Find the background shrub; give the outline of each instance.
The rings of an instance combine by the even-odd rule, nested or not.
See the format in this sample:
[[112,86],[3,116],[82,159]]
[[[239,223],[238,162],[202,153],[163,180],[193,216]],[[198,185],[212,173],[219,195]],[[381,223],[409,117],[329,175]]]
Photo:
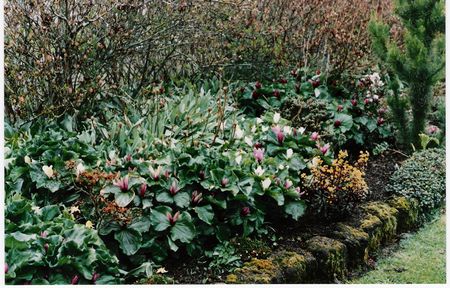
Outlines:
[[342,71],[354,71],[357,64],[368,59],[368,40],[366,28],[372,10],[378,9],[380,17],[390,23],[390,1],[328,0],[207,1],[203,0],[168,1],[120,1],[116,0],[98,1],[87,0],[77,1],[21,1],[15,0],[5,3],[5,98],[6,116],[13,121],[32,119],[40,115],[53,116],[76,112],[82,115],[90,115],[95,111],[100,100],[114,100],[121,104],[125,99],[150,98],[170,79],[196,79],[212,74],[229,79],[270,79],[279,72],[295,66],[318,67],[325,71],[340,75]]
[[411,158],[407,159],[397,171],[393,174],[387,187],[387,191],[398,195],[402,195],[408,198],[414,198],[418,200],[423,213],[427,214],[440,207],[445,198],[445,150],[441,148],[436,148],[432,149],[427,149],[413,154]]

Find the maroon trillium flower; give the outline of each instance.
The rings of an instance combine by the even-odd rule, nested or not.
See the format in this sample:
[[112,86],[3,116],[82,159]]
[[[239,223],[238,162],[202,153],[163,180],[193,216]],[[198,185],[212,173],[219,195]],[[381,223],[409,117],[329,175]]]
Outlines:
[[173,215],[169,212],[167,212],[166,216],[169,221],[171,225],[174,225],[179,218],[180,214],[179,210],[178,212],[177,212],[172,216]]
[[352,98],[351,103],[353,106],[357,106],[357,100],[356,99],[353,99]]
[[385,121],[384,118],[381,117],[377,119],[377,123],[379,127],[380,126],[383,125]]
[[320,83],[320,81],[318,80],[316,80],[312,82],[313,89],[314,88],[315,88],[319,87]]
[[339,112],[343,110],[343,105],[338,105],[337,108],[338,113]]
[[203,170],[199,172],[199,178],[202,180],[206,179],[205,178],[205,170],[204,172]]
[[288,81],[287,80],[283,78],[284,79],[280,79],[279,82],[282,84],[286,84]]
[[370,99],[366,98],[365,100],[364,98],[364,104],[367,105],[370,103]]
[[125,157],[125,161],[127,162],[131,162],[132,160],[132,156],[129,154],[128,153]]
[[255,84],[255,88],[257,89],[261,89],[262,87],[262,85],[258,80]]
[[47,253],[47,252],[49,248],[49,244],[47,243],[45,243],[43,247],[46,253]]
[[342,122],[340,120],[336,120],[334,124],[335,127],[337,127],[341,126]]
[[248,207],[243,207],[241,210],[241,216],[245,217],[246,216],[250,214],[250,208]]
[[80,276],[76,275],[72,278],[71,283],[73,285],[77,284],[79,280],[79,277]]
[[123,177],[125,178],[119,179],[116,183],[115,181],[114,185],[119,187],[122,192],[128,191],[128,186],[129,182],[128,180],[128,176]]
[[277,98],[281,97],[280,96],[280,94],[279,90],[275,89],[273,92],[273,96]]
[[179,189],[176,182],[174,181],[173,181],[169,189],[169,191],[171,195],[175,195],[179,190]]
[[147,189],[147,185],[146,183],[142,183],[139,190],[139,193],[142,198],[145,196],[145,193]]
[[95,272],[94,272],[91,280],[95,283],[100,277],[100,274]]
[[202,200],[202,193],[197,192],[199,191],[195,191],[192,193],[191,200],[193,203],[194,204],[199,204]]
[[164,174],[165,178],[168,179],[170,175],[170,171],[168,170],[166,170]]
[[256,90],[252,92],[252,98],[255,100],[259,98],[259,94]]

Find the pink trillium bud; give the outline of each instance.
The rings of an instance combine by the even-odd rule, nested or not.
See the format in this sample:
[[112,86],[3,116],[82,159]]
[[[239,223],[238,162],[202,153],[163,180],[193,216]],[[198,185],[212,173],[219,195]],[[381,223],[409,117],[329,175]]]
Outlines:
[[283,143],[285,137],[281,129],[277,126],[277,127],[272,128],[272,131],[275,133],[278,143],[281,144]]
[[195,191],[192,193],[191,200],[194,204],[197,204],[201,202],[202,200],[202,193],[197,192],[199,191]]
[[310,138],[311,140],[316,141],[320,138],[319,133],[317,132],[313,132]]
[[259,163],[263,160],[264,156],[264,149],[259,148],[257,149],[255,148],[253,152],[253,154],[255,158]]
[[431,125],[427,128],[427,132],[430,134],[433,134],[437,132],[438,131],[438,127],[433,125]]
[[338,105],[337,108],[338,113],[339,112],[343,110],[343,106],[342,105]]
[[353,106],[357,106],[357,100],[356,99],[353,99],[352,98],[351,103]]
[[257,81],[255,84],[255,88],[257,89],[261,89],[262,88],[262,84],[261,83]]
[[167,180],[170,176],[170,171],[168,170],[166,170],[164,174],[164,175]]
[[289,73],[294,77],[297,77],[297,71],[298,70],[294,69]]
[[291,186],[292,188],[293,182],[289,180],[286,180],[285,185],[284,184],[285,189],[289,189]]
[[366,98],[365,100],[364,98],[364,104],[367,105],[370,103],[370,99]]
[[42,231],[40,234],[40,235],[42,238],[46,238],[48,234],[46,231]]
[[9,270],[9,267],[7,263],[5,263],[5,269],[4,267],[5,274],[7,274]]
[[142,183],[139,190],[139,193],[142,198],[145,196],[145,193],[147,189],[147,185],[146,183]]
[[129,154],[128,153],[125,157],[125,161],[127,162],[131,162],[132,158],[133,157]]
[[326,154],[327,153],[330,146],[331,145],[327,144],[325,145],[321,147],[320,146],[320,151],[324,154]]
[[76,275],[72,278],[71,283],[72,285],[76,285],[77,284],[79,280],[79,276],[77,275]]
[[384,118],[381,117],[377,119],[377,125],[380,126],[384,124],[385,122]]
[[229,179],[224,177],[223,179],[222,177],[221,183],[222,187],[226,187],[228,185],[229,181]]
[[248,207],[243,207],[241,210],[241,216],[245,217],[246,216],[250,214],[250,208]]

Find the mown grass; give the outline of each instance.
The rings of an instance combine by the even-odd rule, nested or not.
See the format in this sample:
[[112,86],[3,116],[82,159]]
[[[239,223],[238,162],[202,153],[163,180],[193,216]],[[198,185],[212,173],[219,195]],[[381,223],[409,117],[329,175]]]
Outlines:
[[446,279],[445,226],[446,226],[445,215],[441,215],[438,219],[424,227],[410,237],[401,241],[398,249],[391,255],[378,261],[376,269],[369,272],[360,278],[354,279],[349,283],[356,284],[380,284],[435,283],[445,283]]

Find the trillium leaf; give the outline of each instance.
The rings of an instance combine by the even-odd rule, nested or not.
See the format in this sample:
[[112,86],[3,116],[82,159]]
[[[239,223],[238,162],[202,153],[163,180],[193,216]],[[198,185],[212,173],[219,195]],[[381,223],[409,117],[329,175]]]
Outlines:
[[194,239],[195,235],[195,228],[192,222],[191,216],[187,212],[183,212],[180,217],[180,218],[175,224],[171,230],[171,239],[174,241],[179,240],[184,243],[188,243]]
[[132,223],[127,227],[130,229],[132,229],[142,233],[148,232],[150,228],[151,224],[150,217],[148,216],[143,216],[133,219]]
[[116,204],[120,207],[125,207],[132,202],[135,196],[135,194],[133,191],[129,191],[127,192],[120,192],[115,194],[115,200]]
[[340,113],[341,114],[336,114],[335,121],[339,121],[341,122],[341,126],[340,124],[339,128],[342,133],[344,133],[348,131],[352,128],[353,123],[353,119],[351,115],[344,114]]
[[270,189],[266,191],[267,194],[277,201],[277,204],[280,206],[284,205],[284,196],[279,189],[273,189],[275,190]]
[[207,206],[203,206],[197,207],[194,209],[200,219],[206,223],[211,225],[214,217],[214,213],[212,208],[211,205],[205,205]]
[[167,213],[172,211],[169,207],[165,206],[160,206],[152,210],[150,218],[151,224],[156,231],[163,231],[170,227],[170,223],[168,219],[167,218]]
[[305,202],[301,200],[301,201],[290,202],[284,206],[284,209],[287,214],[291,215],[294,220],[298,220],[305,212],[306,208]]
[[173,198],[175,203],[178,207],[183,208],[188,207],[190,202],[190,197],[188,193],[186,192],[180,192],[176,194],[175,195]]
[[178,251],[179,248],[172,239],[168,236],[167,235],[168,244],[170,249],[175,252]]
[[161,192],[163,193],[159,193],[156,197],[156,200],[159,202],[167,204],[172,204],[174,202],[174,198],[170,193],[166,192]]
[[142,237],[141,233],[135,230],[131,229],[126,229],[119,231],[115,232],[114,237],[119,243],[119,245],[122,250],[125,254],[129,256],[135,254],[139,249],[141,245],[142,239]]

